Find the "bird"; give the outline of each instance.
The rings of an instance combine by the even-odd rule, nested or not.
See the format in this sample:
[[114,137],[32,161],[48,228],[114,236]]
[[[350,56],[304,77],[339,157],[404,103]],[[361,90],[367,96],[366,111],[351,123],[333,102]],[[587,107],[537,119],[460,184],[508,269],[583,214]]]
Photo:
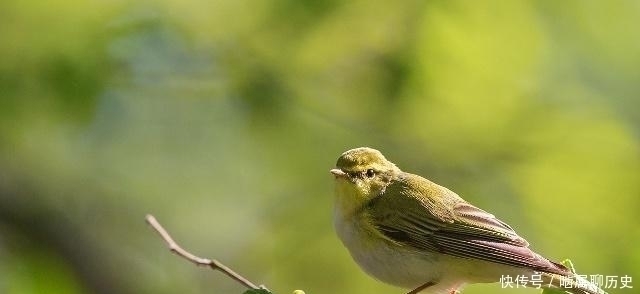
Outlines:
[[360,147],[342,153],[331,172],[335,179],[334,225],[337,235],[354,260],[367,274],[384,283],[411,290],[409,294],[421,293],[438,294],[460,293],[465,285],[476,283],[492,283],[521,277],[521,281],[539,281],[538,287],[559,289],[571,294],[605,294],[607,293],[561,264],[550,260],[531,250],[527,241],[516,233],[511,226],[487,212],[469,203],[447,188],[418,175],[402,171],[379,151],[368,147]]

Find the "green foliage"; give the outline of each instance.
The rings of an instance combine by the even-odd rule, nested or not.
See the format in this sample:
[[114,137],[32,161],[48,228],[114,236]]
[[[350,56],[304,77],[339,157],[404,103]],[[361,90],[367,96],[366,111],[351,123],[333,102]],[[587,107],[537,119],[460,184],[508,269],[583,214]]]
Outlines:
[[556,289],[552,289],[546,288],[548,289],[543,289],[541,293],[544,294],[567,294],[565,293],[567,292]]
[[543,289],[541,293],[544,294],[566,294],[566,292],[561,290],[556,289],[552,289],[548,288],[547,289]]
[[562,261],[562,265],[566,266],[571,272],[575,274],[577,273],[575,269],[574,265],[571,261],[570,259],[565,259]]
[[[510,2],[428,1],[392,2],[352,1],[111,1],[3,1],[0,5],[0,158],[0,258],[13,266],[0,265],[0,283],[13,293],[41,293],[59,277],[68,293],[239,293],[238,286],[224,277],[203,272],[169,255],[139,219],[144,213],[154,212],[184,245],[203,256],[222,259],[247,276],[274,289],[302,288],[311,293],[394,293],[400,291],[368,277],[356,265],[335,236],[332,225],[333,183],[328,172],[341,152],[357,146],[374,146],[405,170],[427,176],[512,225],[541,254],[549,258],[571,255],[583,274],[630,275],[640,272],[640,251],[628,245],[640,243],[638,215],[640,188],[640,82],[640,38],[636,37],[640,14],[634,1],[524,1]],[[464,294],[496,293],[496,285],[469,285]],[[23,236],[35,247],[14,246],[15,235]],[[33,271],[40,280],[21,278],[5,281],[1,277],[23,277]],[[36,252],[56,262],[33,263]],[[532,293],[536,290],[500,289],[501,293]]]

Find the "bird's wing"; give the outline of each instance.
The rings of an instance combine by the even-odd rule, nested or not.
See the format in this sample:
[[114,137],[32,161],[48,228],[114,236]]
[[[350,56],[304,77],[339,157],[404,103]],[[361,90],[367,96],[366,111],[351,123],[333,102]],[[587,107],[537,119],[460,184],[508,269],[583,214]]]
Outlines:
[[[539,271],[566,274],[564,266],[551,262],[530,250],[527,241],[518,235],[511,227],[494,216],[466,202],[445,188],[436,185],[423,179],[426,182],[419,185],[414,180],[394,183],[388,187],[386,195],[382,195],[371,202],[369,214],[378,230],[389,239],[399,244],[421,250],[429,250],[464,258],[478,259],[513,266],[530,268]],[[427,201],[444,193],[452,193],[451,197],[442,198],[442,201]],[[435,193],[433,197],[416,197],[411,193]],[[392,198],[383,196],[390,196],[389,192],[397,196]],[[424,189],[425,185],[431,185],[428,189]]]

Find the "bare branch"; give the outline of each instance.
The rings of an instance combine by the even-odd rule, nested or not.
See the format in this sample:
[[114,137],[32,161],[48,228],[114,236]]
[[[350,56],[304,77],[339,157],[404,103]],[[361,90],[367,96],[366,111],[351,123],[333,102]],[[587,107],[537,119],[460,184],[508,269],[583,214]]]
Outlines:
[[218,261],[214,259],[208,259],[199,257],[187,251],[178,245],[169,234],[152,215],[148,214],[146,217],[146,221],[162,238],[165,241],[171,252],[199,266],[207,266],[214,270],[218,270],[225,274],[239,283],[250,289],[262,289],[245,278]]

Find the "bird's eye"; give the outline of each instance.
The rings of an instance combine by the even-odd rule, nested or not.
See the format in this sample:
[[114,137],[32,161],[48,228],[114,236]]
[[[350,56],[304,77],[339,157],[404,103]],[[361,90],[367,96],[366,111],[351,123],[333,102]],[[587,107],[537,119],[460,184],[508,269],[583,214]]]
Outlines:
[[366,172],[366,176],[370,178],[371,178],[375,175],[375,171],[372,169],[368,169]]

